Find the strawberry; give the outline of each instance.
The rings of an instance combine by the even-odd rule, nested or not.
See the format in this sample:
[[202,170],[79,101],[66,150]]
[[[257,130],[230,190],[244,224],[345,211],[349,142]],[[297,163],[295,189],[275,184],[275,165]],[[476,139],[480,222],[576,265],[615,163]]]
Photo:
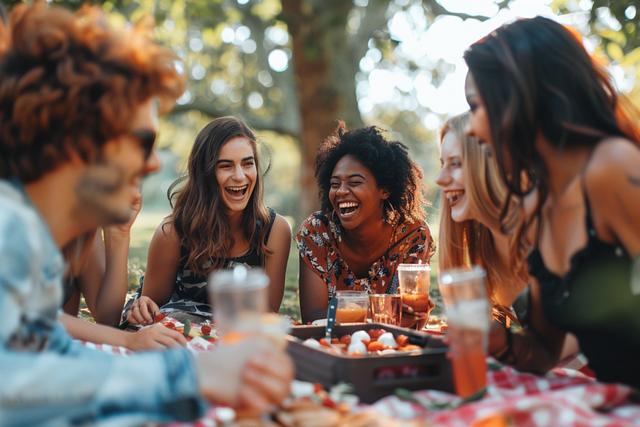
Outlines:
[[162,321],[166,316],[166,314],[161,312],[159,312],[155,314],[154,319],[154,323],[156,323]]
[[324,397],[321,402],[322,406],[332,409],[337,407],[336,403],[333,400],[328,397]]
[[386,332],[384,329],[371,329],[367,331],[372,340],[377,340],[380,336]]
[[340,338],[340,343],[344,344],[348,346],[350,344],[351,340],[351,336],[349,335],[345,335]]
[[167,322],[163,324],[165,325],[164,326],[170,329],[176,330],[176,324],[172,322]]
[[200,329],[203,336],[209,336],[211,333],[212,329],[210,325],[206,324],[203,324]]

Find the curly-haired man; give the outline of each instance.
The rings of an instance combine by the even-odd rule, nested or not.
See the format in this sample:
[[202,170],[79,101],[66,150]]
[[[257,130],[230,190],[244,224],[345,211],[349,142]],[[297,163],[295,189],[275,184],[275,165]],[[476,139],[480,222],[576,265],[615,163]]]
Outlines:
[[185,83],[175,67],[176,56],[151,40],[140,25],[119,33],[111,29],[98,9],[86,7],[75,14],[37,1],[33,6],[20,5],[13,10],[8,24],[2,26],[0,65],[0,254],[0,311],[4,316],[0,329],[0,425],[72,425],[109,421],[117,425],[194,418],[202,413],[206,401],[225,402],[261,411],[285,396],[292,373],[290,362],[283,353],[272,349],[263,338],[192,357],[185,348],[121,358],[87,348],[72,340],[58,321],[64,264],[60,249],[80,235],[100,226],[128,221],[141,178],[160,167],[153,149],[157,123],[156,108],[169,106],[182,92]]

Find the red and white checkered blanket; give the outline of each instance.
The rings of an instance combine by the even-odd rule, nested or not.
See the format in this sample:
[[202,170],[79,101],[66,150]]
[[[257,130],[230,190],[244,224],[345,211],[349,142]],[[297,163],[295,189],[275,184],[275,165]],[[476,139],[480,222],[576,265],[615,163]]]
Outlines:
[[[385,415],[398,419],[419,420],[430,426],[464,427],[469,426],[481,427],[498,426],[546,426],[599,427],[640,426],[640,396],[626,385],[601,383],[573,369],[557,368],[544,376],[523,373],[489,359],[488,386],[487,394],[480,400],[464,404],[453,409],[427,409],[454,402],[458,399],[455,395],[433,390],[418,391],[412,394],[419,403],[407,401],[395,396],[383,398],[369,407],[362,405],[360,409],[372,408]],[[203,418],[190,424],[178,424],[182,426],[192,425],[196,427],[216,425],[216,410],[211,408]],[[88,346],[115,354],[126,355],[132,354],[128,349],[101,344],[84,343]],[[214,345],[198,337],[189,342],[188,348],[195,352],[211,349]]]
[[[488,391],[486,396],[480,400],[462,405],[455,409],[439,410],[430,410],[425,408],[435,404],[455,401],[456,397],[447,393],[427,390],[413,393],[420,403],[411,403],[394,396],[384,398],[372,405],[378,411],[394,418],[409,419],[421,419],[428,425],[456,427],[461,426],[571,426],[579,427],[588,426],[640,426],[640,404],[631,402],[632,390],[624,385],[600,383],[574,370],[562,368],[557,368],[544,376],[540,376],[519,372],[509,367],[501,366],[488,372]],[[495,362],[491,360],[490,364],[496,366]]]

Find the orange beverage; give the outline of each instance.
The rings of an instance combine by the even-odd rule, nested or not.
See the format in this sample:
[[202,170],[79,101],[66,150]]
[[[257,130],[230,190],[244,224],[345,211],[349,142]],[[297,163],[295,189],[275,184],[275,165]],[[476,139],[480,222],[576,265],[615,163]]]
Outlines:
[[428,320],[430,309],[429,299],[430,277],[430,267],[426,264],[399,264],[398,269],[399,289],[402,296],[402,304],[412,310],[407,310],[403,318],[402,325],[420,330],[425,326]]
[[429,311],[430,303],[430,298],[428,294],[412,294],[402,293],[402,303],[411,307],[415,312],[419,312],[421,313]]
[[237,332],[233,331],[235,332],[230,332],[221,337],[220,341],[229,344],[237,343],[246,339],[247,339],[250,334],[246,332]]
[[336,312],[336,322],[341,323],[352,323],[365,322],[367,317],[368,309],[360,307],[350,307],[346,308],[338,308]]
[[486,353],[484,344],[486,332],[480,329],[473,329],[454,326],[450,326],[448,332],[450,336],[450,350],[448,356],[452,364],[455,388],[458,395],[463,398],[471,396],[486,387],[486,374],[487,370],[486,357]]
[[369,297],[366,291],[350,291],[345,290],[336,292],[337,303],[336,318],[336,322],[341,323],[348,323],[365,322],[367,318],[369,305]]

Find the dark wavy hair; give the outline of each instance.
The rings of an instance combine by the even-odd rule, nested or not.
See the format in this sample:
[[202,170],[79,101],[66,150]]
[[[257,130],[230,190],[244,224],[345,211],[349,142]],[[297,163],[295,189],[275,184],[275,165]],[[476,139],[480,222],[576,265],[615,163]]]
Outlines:
[[425,200],[422,181],[423,173],[419,166],[409,158],[408,149],[405,145],[397,141],[389,141],[385,138],[381,129],[374,126],[347,131],[343,122],[340,121],[335,133],[325,139],[319,148],[315,163],[315,175],[319,189],[319,194],[322,211],[329,216],[333,210],[329,197],[330,181],[334,167],[341,158],[347,155],[353,156],[372,172],[379,188],[383,188],[389,193],[389,197],[384,205],[384,219],[395,224],[406,222],[411,223],[425,219]]
[[184,90],[184,81],[175,64],[178,59],[171,51],[157,44],[149,38],[150,28],[146,21],[126,30],[111,30],[103,13],[98,8],[85,6],[75,13],[39,1],[30,6],[20,4],[13,9],[8,25],[2,28],[2,44],[0,56],[0,177],[14,176],[24,182],[34,181],[68,160],[72,152],[88,163],[97,159],[105,142],[120,137],[130,130],[133,113],[138,106],[153,97],[159,97],[163,107],[169,107]]
[[[548,193],[548,175],[542,159],[534,146],[538,131],[555,147],[593,147],[605,137],[622,136],[638,143],[638,131],[631,119],[630,104],[625,104],[616,92],[605,70],[592,59],[575,34],[560,24],[541,16],[529,19],[521,19],[498,29],[474,44],[465,52],[464,57],[486,110],[497,160],[510,193],[505,202],[502,219],[507,215],[506,202],[511,194],[522,197],[536,187],[540,193],[534,219],[539,213]],[[526,226],[517,231],[522,239],[526,230]]]
[[[243,215],[242,223],[245,236],[252,246],[262,254],[268,253],[264,242],[267,231],[269,216],[263,197],[263,183],[255,133],[241,120],[234,117],[220,117],[210,122],[198,133],[189,157],[187,176],[174,182],[168,190],[168,197],[173,209],[170,218],[183,247],[187,249],[185,264],[198,275],[205,275],[210,271],[221,267],[234,243],[230,230],[225,204],[220,196],[218,183],[216,177],[216,166],[222,146],[232,138],[240,136],[246,137],[250,141],[253,151],[256,168],[258,172],[254,189]],[[207,261],[212,261],[209,267]]]

